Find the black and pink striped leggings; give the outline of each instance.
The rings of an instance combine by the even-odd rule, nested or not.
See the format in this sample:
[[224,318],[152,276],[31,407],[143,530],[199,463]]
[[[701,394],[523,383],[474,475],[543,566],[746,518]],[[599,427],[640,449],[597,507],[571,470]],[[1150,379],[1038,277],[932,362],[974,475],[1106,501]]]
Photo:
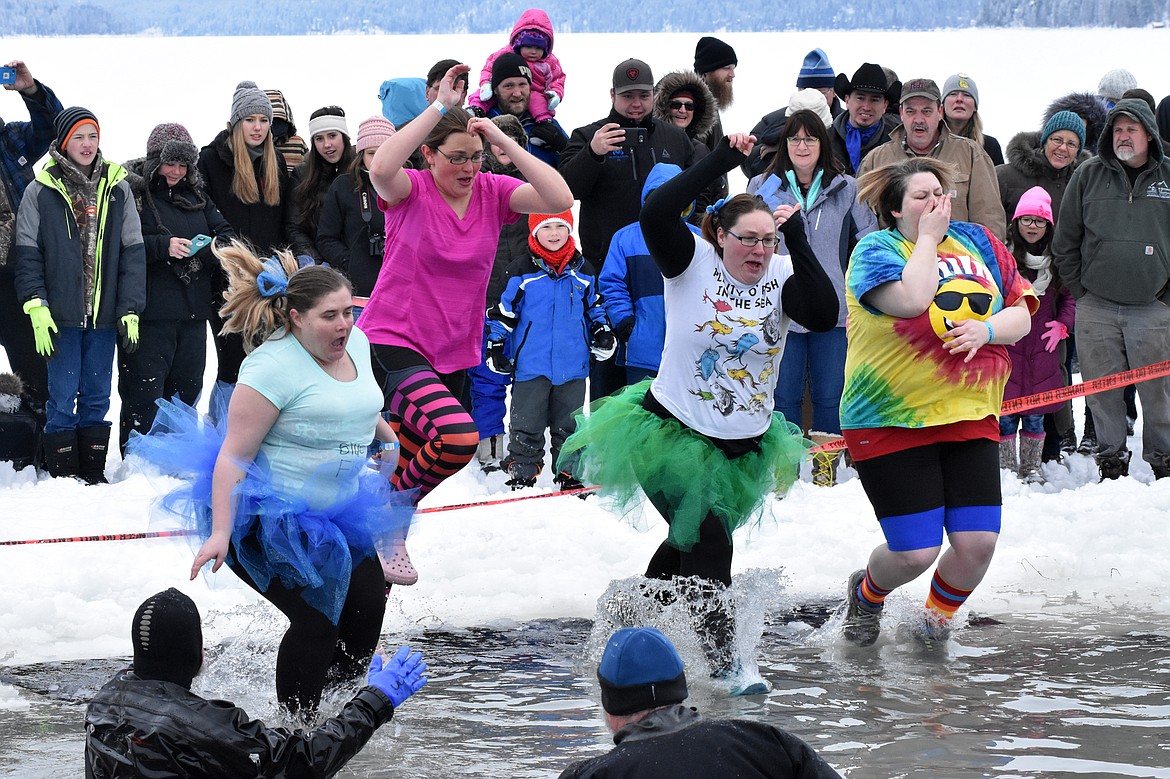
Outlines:
[[478,432],[470,416],[458,401],[465,375],[463,371],[442,376],[426,365],[394,366],[403,350],[374,345],[374,366],[387,401],[386,407],[400,442],[400,455],[393,482],[396,489],[404,491],[417,489],[417,499],[421,500],[447,478],[458,472],[474,457],[478,443]]

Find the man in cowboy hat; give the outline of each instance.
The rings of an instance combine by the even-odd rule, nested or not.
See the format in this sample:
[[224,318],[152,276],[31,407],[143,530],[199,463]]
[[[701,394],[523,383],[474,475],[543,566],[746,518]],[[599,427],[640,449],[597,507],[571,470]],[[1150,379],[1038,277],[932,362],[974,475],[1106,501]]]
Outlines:
[[901,86],[900,82],[888,83],[884,70],[880,65],[865,62],[850,79],[843,73],[837,74],[834,86],[836,93],[845,104],[847,110],[838,114],[833,121],[831,133],[836,158],[843,163],[846,173],[853,176],[868,153],[889,140],[890,133],[898,124],[896,117],[887,114],[888,103],[897,101]]

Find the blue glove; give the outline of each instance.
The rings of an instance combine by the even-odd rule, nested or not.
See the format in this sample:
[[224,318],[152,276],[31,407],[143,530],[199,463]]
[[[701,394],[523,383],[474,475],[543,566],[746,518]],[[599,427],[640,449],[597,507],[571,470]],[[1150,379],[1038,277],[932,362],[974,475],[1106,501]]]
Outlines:
[[428,669],[420,652],[412,652],[408,646],[402,646],[392,658],[383,665],[383,658],[381,654],[375,654],[372,658],[368,680],[368,684],[384,693],[396,709],[408,698],[424,686],[427,680],[422,674]]

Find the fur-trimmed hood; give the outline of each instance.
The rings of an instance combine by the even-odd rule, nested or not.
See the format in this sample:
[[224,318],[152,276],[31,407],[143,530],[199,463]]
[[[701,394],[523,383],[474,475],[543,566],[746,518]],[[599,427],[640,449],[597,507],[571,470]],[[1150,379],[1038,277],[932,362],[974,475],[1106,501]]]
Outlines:
[[1045,110],[1041,124],[1042,129],[1056,112],[1066,110],[1076,113],[1086,124],[1086,148],[1090,153],[1097,154],[1097,145],[1101,134],[1105,127],[1108,109],[1104,100],[1093,93],[1081,92],[1068,94],[1054,100]]
[[[1025,131],[1017,134],[1012,138],[1007,147],[1005,156],[1008,164],[1015,168],[1028,177],[1035,178],[1050,176],[1053,171],[1052,167],[1045,156],[1040,141],[1041,131]],[[1088,151],[1081,149],[1072,164],[1072,170],[1093,156]]]
[[685,88],[694,96],[695,110],[691,124],[684,130],[690,138],[705,143],[718,118],[718,111],[715,99],[710,89],[700,76],[692,71],[676,71],[667,74],[661,78],[655,88],[654,97],[654,116],[672,125],[673,121],[668,104],[673,94]]

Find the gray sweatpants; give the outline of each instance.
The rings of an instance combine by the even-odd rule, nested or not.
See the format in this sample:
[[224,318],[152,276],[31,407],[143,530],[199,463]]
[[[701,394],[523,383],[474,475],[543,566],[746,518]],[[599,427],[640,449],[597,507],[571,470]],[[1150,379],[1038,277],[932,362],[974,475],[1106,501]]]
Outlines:
[[[1170,307],[1159,301],[1141,304],[1119,304],[1087,293],[1076,302],[1076,339],[1083,379],[1088,380],[1170,359]],[[1143,459],[1152,463],[1159,462],[1160,456],[1170,454],[1170,377],[1141,381],[1136,385],[1142,413]],[[1100,455],[1112,455],[1126,449],[1126,413],[1122,386],[1115,389],[1087,396],[1087,403],[1093,414]]]
[[555,386],[545,376],[514,383],[512,387],[508,455],[517,462],[542,464],[546,429],[550,430],[552,466],[555,470],[562,444],[575,428],[574,414],[583,406],[585,398],[585,379],[572,380]]

